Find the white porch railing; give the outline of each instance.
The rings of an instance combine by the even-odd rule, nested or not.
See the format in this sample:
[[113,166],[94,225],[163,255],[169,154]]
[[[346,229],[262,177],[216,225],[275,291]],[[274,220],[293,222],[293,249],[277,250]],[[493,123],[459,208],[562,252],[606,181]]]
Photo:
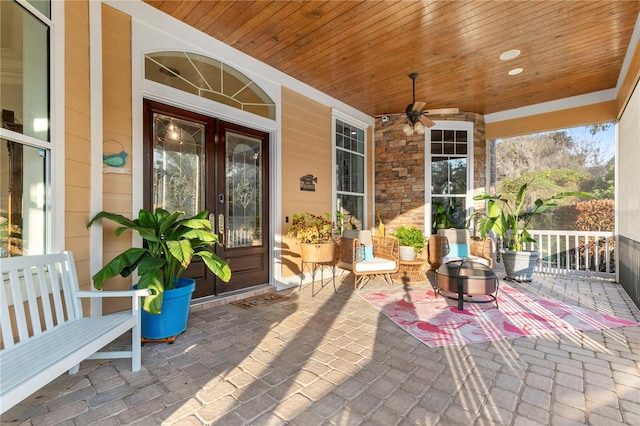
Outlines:
[[537,240],[537,244],[527,243],[525,249],[541,251],[536,267],[536,271],[548,273],[563,274],[579,272],[609,278],[615,278],[615,237],[613,232],[604,232],[541,230],[529,230],[530,235]]

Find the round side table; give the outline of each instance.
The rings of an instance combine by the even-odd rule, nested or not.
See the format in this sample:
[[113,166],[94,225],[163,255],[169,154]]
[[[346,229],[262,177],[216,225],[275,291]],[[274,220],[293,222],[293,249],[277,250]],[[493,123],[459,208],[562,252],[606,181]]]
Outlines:
[[413,260],[399,260],[399,269],[397,273],[392,274],[392,280],[397,283],[413,285],[425,283],[427,280],[426,275],[423,271],[426,260],[421,258],[417,258]]

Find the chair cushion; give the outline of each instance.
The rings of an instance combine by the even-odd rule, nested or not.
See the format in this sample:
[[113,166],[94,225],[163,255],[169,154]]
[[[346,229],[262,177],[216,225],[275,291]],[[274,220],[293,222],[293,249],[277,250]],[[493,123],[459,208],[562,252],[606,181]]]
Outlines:
[[366,246],[373,246],[372,234],[370,230],[346,230],[342,232],[344,238],[355,239],[359,239],[360,243]]
[[458,257],[465,258],[463,257],[468,257],[470,254],[469,245],[467,244],[449,244],[449,252],[447,256]]
[[366,260],[359,262],[355,265],[355,272],[369,272],[388,271],[392,271],[396,269],[396,263],[395,261],[382,258],[378,258],[374,257],[374,258]]
[[437,232],[438,234],[447,238],[449,244],[468,244],[470,240],[469,233],[467,229],[460,229],[450,228],[448,229],[439,229]]
[[363,255],[363,259],[361,260],[370,260],[374,258],[373,250],[373,246],[371,245],[368,245],[364,246]]

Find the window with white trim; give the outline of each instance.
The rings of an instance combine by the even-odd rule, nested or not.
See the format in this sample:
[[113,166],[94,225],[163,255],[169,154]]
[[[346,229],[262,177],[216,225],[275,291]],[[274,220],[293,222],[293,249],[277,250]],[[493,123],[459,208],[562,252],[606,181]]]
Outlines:
[[426,164],[431,165],[426,174],[426,181],[427,200],[430,200],[430,221],[433,233],[438,226],[445,228],[449,227],[464,228],[468,213],[468,208],[472,206],[471,193],[473,170],[473,123],[469,122],[443,121],[438,123],[427,132],[426,137],[428,160]]
[[2,37],[0,45],[0,107],[2,111],[0,131],[0,257],[41,254],[47,250],[48,205],[47,195],[50,182],[50,159],[51,143],[50,120],[50,35],[52,27],[50,1],[33,0],[27,1],[0,1],[0,22],[2,29]]
[[336,211],[340,213],[343,229],[361,229],[364,222],[365,192],[365,130],[340,120],[336,118],[335,123],[336,169]]

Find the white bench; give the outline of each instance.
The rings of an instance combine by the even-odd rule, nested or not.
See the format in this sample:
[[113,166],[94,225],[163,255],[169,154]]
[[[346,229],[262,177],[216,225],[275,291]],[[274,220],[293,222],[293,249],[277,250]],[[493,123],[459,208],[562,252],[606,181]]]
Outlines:
[[[71,251],[58,254],[16,257],[0,259],[0,328],[2,343],[0,351],[0,413],[4,412],[68,370],[72,374],[78,372],[80,361],[87,359],[132,358],[132,371],[139,371],[141,364],[140,297],[149,294],[147,290],[125,291],[79,291],[76,269]],[[97,317],[82,317],[82,299],[96,297],[131,297],[132,310]],[[130,330],[132,331],[131,351],[98,352],[101,348]]]

